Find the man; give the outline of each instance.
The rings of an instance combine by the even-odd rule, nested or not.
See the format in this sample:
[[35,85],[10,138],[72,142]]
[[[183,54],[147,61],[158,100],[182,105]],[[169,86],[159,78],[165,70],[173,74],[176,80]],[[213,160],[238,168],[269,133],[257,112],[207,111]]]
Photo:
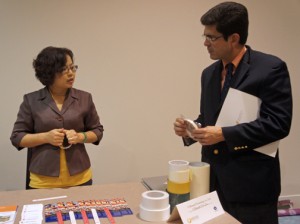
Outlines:
[[[201,22],[204,27],[204,44],[207,48],[210,58],[217,61],[203,70],[201,81],[201,93],[200,116],[194,121],[201,123],[202,127],[193,131],[189,138],[183,118],[177,118],[174,124],[175,133],[183,138],[185,146],[198,142],[202,145],[202,160],[210,164],[211,170],[210,191],[216,190],[224,209],[243,224],[273,224],[278,223],[277,210],[277,203],[280,192],[280,171],[279,156],[278,149],[275,158],[258,152],[253,149],[284,138],[289,134],[292,116],[292,95],[289,75],[286,63],[274,56],[255,51],[246,45],[248,33],[248,13],[246,7],[238,3],[230,2],[224,2],[212,8],[202,16]],[[229,63],[233,63],[233,74],[227,76],[232,78],[228,85],[233,88],[257,97],[261,100],[258,118],[252,122],[239,124],[227,127],[221,127],[215,126],[216,122],[226,96],[226,84],[224,85],[227,68]],[[231,105],[233,110],[235,105]]]

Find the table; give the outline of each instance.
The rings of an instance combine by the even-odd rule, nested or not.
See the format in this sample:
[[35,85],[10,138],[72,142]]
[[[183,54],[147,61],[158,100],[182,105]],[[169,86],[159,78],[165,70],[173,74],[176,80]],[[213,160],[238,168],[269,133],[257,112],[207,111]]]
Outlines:
[[[279,217],[279,224],[299,224],[300,222],[300,216],[298,215],[296,216],[289,216]],[[281,196],[280,195],[279,200],[290,199],[293,203],[293,207],[296,208],[300,208],[300,195],[292,195],[288,196]]]
[[[44,204],[55,203],[61,201],[71,201],[95,199],[111,199],[119,197],[124,198],[133,212],[133,215],[128,215],[120,217],[115,217],[116,224],[134,224],[151,223],[141,219],[139,216],[139,205],[141,201],[141,194],[147,190],[140,182],[131,182],[127,183],[120,183],[99,185],[85,186],[66,188],[44,189],[27,190],[9,191],[4,191],[0,192],[0,205],[19,205],[15,222],[18,223],[21,217],[21,214],[24,204]],[[238,222],[228,214],[224,214],[206,223],[209,224],[216,224],[220,223],[225,224],[237,224]],[[46,198],[53,197],[62,196],[67,195],[67,198],[58,199],[35,202],[31,201],[34,199]],[[107,218],[100,218],[101,224],[110,224]],[[76,220],[78,224],[84,222],[81,220]],[[179,219],[178,221],[171,223],[182,223]],[[89,223],[95,223],[91,219]],[[70,223],[70,221],[65,221],[65,223]],[[165,222],[155,222],[158,223],[167,223]]]

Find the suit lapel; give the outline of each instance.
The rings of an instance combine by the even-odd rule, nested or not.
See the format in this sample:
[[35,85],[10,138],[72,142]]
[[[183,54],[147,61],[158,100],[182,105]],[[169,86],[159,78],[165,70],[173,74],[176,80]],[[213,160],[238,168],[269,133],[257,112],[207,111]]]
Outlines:
[[251,50],[248,46],[247,51],[240,62],[236,71],[233,78],[233,82],[231,86],[233,88],[238,89],[239,85],[247,78],[248,74],[249,67],[250,53]]
[[73,88],[72,90],[71,88],[70,91],[67,97],[66,98],[61,111],[59,110],[58,109],[51,95],[47,89],[48,88],[43,88],[40,95],[40,98],[44,104],[45,104],[51,108],[54,112],[60,115],[63,115],[74,101],[75,101],[76,97],[74,94]]
[[211,75],[209,75],[209,79],[207,83],[207,95],[204,97],[207,99],[203,99],[206,105],[204,108],[206,117],[206,125],[214,125],[218,116],[220,110],[221,92],[221,80],[222,62],[220,61],[221,62],[217,63]]
[[75,101],[75,97],[74,99],[72,92],[72,89],[71,89],[67,97],[66,98],[61,111],[61,114],[64,114],[73,103]]
[[42,102],[48,106],[55,112],[58,114],[60,114],[60,112],[55,104],[54,100],[53,100],[51,95],[48,90],[46,86],[45,88],[41,89],[40,93],[40,97],[39,98],[41,101]]

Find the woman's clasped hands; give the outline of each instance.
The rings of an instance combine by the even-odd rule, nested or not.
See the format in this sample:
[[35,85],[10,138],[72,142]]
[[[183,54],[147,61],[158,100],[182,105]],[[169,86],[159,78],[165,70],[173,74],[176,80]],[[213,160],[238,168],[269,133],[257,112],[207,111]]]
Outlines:
[[66,149],[70,147],[70,146],[74,144],[80,143],[82,142],[82,138],[79,133],[72,129],[70,130],[66,130],[62,128],[58,129],[54,129],[48,132],[47,131],[46,138],[48,143],[53,145],[56,146],[61,147]]

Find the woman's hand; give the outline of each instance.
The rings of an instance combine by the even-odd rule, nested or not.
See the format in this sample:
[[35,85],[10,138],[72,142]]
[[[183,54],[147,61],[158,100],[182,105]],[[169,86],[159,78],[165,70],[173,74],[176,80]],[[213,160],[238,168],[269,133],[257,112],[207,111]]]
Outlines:
[[68,138],[68,143],[72,145],[73,144],[82,143],[84,137],[82,133],[78,133],[74,130],[73,129],[69,130],[65,130],[63,132],[65,133],[67,140]]
[[65,134],[64,131],[64,129],[54,129],[46,133],[46,141],[50,144],[56,146],[62,146]]

